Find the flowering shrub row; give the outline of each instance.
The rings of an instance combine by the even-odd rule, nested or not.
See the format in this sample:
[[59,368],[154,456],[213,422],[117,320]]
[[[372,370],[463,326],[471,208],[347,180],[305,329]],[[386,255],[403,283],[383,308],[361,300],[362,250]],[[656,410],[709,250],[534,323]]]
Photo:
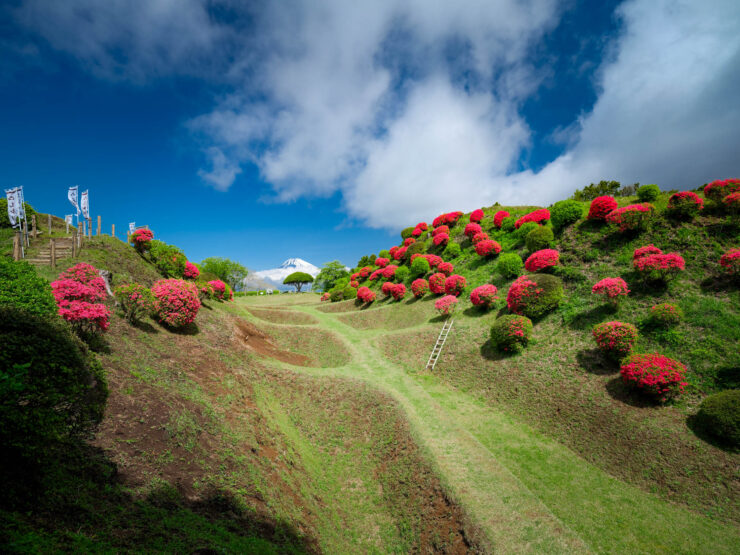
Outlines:
[[452,212],[440,215],[433,220],[433,227],[436,228],[442,225],[454,225],[463,213],[458,211],[454,211],[456,212]]
[[715,202],[719,202],[728,195],[736,192],[740,192],[740,179],[727,179],[723,180],[716,180],[705,186],[703,190],[705,197],[715,201]]
[[445,233],[440,233],[438,234],[433,236],[433,242],[435,246],[442,246],[446,245],[449,241],[449,235]]
[[559,251],[552,249],[544,249],[535,252],[529,256],[525,262],[525,270],[532,272],[536,272],[550,268],[557,265],[559,262]]
[[412,236],[414,237],[418,237],[423,234],[423,232],[427,231],[428,227],[426,223],[425,222],[421,222],[417,224],[412,232]]
[[740,212],[740,192],[736,192],[728,195],[724,198],[722,202],[728,211],[736,214]]
[[536,223],[540,225],[550,219],[550,214],[549,210],[545,209],[538,209],[517,219],[515,223],[515,228],[518,229],[526,222],[532,222]]
[[688,191],[674,193],[669,199],[667,207],[668,214],[677,217],[694,217],[704,206],[704,201],[696,193]]
[[670,253],[664,254],[650,254],[638,257],[633,259],[633,266],[643,278],[649,281],[666,281],[674,277],[685,268],[685,260],[677,253]]
[[630,353],[638,337],[638,332],[636,327],[631,324],[617,321],[613,321],[596,325],[591,332],[597,344],[598,348],[610,356],[616,358],[620,359]]
[[357,298],[361,300],[364,303],[370,303],[375,301],[376,297],[375,293],[367,287],[360,287],[357,292]]
[[652,217],[654,213],[654,206],[648,203],[629,205],[621,208],[617,208],[608,213],[605,218],[607,222],[618,227],[620,232],[640,230],[644,228]]
[[470,299],[473,305],[477,306],[481,306],[487,309],[493,305],[498,298],[498,290],[493,284],[486,284],[476,288],[471,292]]
[[624,384],[644,392],[661,401],[665,401],[671,397],[682,393],[686,385],[685,378],[686,369],[683,364],[658,353],[649,354],[632,354],[621,367],[621,374]]
[[383,268],[388,265],[390,261],[388,258],[378,257],[375,261],[375,265],[380,268]]

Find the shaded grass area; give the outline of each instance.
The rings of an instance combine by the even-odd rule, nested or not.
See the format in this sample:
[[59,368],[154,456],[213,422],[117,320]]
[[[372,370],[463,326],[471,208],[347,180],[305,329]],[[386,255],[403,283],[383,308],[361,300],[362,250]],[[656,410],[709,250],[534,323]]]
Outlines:
[[289,310],[270,310],[266,309],[250,308],[248,312],[261,319],[273,323],[281,324],[304,325],[312,325],[318,323],[318,320],[308,314]]
[[264,331],[273,339],[274,343],[281,348],[307,357],[307,365],[314,367],[337,367],[345,365],[349,362],[350,355],[343,343],[334,335],[327,330],[287,326],[264,326]]

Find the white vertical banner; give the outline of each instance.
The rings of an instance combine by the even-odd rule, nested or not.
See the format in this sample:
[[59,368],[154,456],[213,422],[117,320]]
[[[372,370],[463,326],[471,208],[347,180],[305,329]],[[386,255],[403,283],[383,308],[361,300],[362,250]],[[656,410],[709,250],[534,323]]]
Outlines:
[[74,207],[76,209],[76,213],[79,218],[79,211],[80,213],[78,202],[78,185],[73,187],[69,187],[68,194],[68,199]]
[[135,229],[135,222],[130,222],[129,225],[129,233],[132,234],[134,233]]
[[15,227],[20,224],[19,201],[19,192],[17,187],[12,189],[5,189],[8,205],[8,214],[10,222],[12,227]]
[[83,215],[85,219],[90,219],[89,210],[89,191],[83,191],[80,196],[80,207]]
[[18,209],[17,212],[19,219],[26,220],[25,206],[25,202],[23,190],[22,186],[16,188],[17,192]]
[[68,225],[72,225],[73,221],[73,215],[71,214],[69,215],[65,215],[65,223]]

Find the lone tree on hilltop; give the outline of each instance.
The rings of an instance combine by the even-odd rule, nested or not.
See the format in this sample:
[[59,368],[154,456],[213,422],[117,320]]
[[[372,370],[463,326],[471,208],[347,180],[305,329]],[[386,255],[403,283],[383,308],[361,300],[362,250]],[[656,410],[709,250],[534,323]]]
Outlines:
[[335,286],[336,282],[342,278],[349,277],[349,273],[343,264],[336,260],[331,262],[325,263],[319,274],[316,276],[314,289],[318,288],[323,291],[327,291]]
[[286,277],[283,282],[283,284],[288,285],[292,285],[296,287],[296,292],[300,292],[303,285],[314,282],[314,278],[310,274],[303,272],[294,272]]
[[242,283],[248,274],[248,269],[239,263],[226,258],[218,257],[210,257],[203,260],[198,266],[201,271],[213,274],[226,283],[234,290],[238,290]]

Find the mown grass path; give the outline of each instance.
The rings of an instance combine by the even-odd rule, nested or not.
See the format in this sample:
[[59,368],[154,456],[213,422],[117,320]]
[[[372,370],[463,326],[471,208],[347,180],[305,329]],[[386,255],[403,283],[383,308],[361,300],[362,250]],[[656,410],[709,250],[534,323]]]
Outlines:
[[359,330],[342,323],[334,314],[317,311],[314,305],[296,305],[289,308],[310,314],[318,320],[317,326],[338,336],[352,355],[350,362],[339,368],[309,368],[281,365],[297,372],[346,377],[363,380],[389,393],[405,411],[417,440],[430,457],[443,482],[485,537],[485,549],[503,553],[737,553],[740,537],[737,529],[670,503],[614,478],[580,458],[570,450],[501,412],[449,387],[431,375],[411,373],[385,358],[372,342],[384,330]]

